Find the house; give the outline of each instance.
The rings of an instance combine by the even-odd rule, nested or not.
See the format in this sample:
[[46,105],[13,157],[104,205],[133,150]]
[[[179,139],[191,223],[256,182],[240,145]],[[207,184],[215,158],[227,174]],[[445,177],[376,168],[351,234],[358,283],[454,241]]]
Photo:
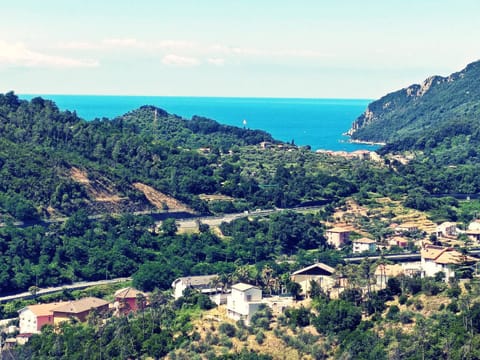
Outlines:
[[352,249],[353,253],[360,253],[365,252],[372,253],[376,251],[376,244],[375,240],[363,237],[364,238],[357,239],[352,241],[352,245],[353,245]]
[[[115,299],[114,306],[118,314],[128,315],[131,312],[135,312],[144,308],[147,304],[147,300],[148,296],[147,294],[136,289],[131,287],[121,289],[117,290],[114,295]],[[139,299],[143,297],[143,304],[139,302],[138,298]]]
[[262,303],[262,291],[257,287],[243,283],[237,283],[232,286],[230,295],[227,299],[227,315],[234,320],[243,320],[248,325],[252,316],[259,308]]
[[480,230],[466,230],[465,233],[469,239],[473,241],[480,242]]
[[389,279],[402,275],[412,277],[421,275],[422,271],[420,262],[406,262],[408,263],[396,264],[379,264],[375,270],[374,274],[376,282],[376,286],[380,289],[385,288]]
[[310,288],[310,282],[313,281],[317,282],[324,291],[328,291],[335,286],[335,280],[332,275],[335,273],[335,269],[325,264],[321,263],[316,263],[314,264],[296,271],[291,275],[291,280],[301,285],[302,291],[303,294],[308,295]]
[[333,227],[335,228],[327,229],[326,231],[327,243],[333,246],[338,249],[339,248],[340,248],[344,245],[349,241],[349,238],[350,230],[346,228],[340,227]]
[[390,247],[395,246],[397,246],[404,249],[408,247],[408,239],[404,237],[400,236],[394,236],[388,240],[388,244]]
[[480,219],[477,219],[475,220],[469,224],[468,229],[469,230],[480,231]]
[[51,303],[49,304],[44,304],[30,305],[25,307],[18,311],[19,315],[19,330],[20,334],[33,334],[40,333],[43,326],[46,325],[54,325],[53,308],[62,303]]
[[437,226],[436,233],[437,237],[456,237],[457,235],[457,224],[453,222],[443,222],[443,223]]
[[476,219],[468,225],[468,229],[465,232],[469,239],[473,241],[480,242],[480,220],[478,219]]
[[389,279],[404,274],[403,267],[399,264],[379,264],[375,270],[374,274],[376,281],[377,286],[381,289],[386,287],[386,285]]
[[395,226],[395,231],[397,234],[401,234],[406,232],[410,233],[415,232],[417,232],[419,229],[417,225],[413,223],[405,223],[401,224],[396,227]]
[[260,143],[260,147],[261,149],[265,149],[272,148],[274,144],[270,142],[264,141]]
[[218,275],[203,275],[201,276],[196,276],[182,277],[177,279],[173,281],[172,285],[174,298],[177,299],[184,295],[183,294],[184,290],[188,288],[195,289],[207,294],[212,294],[216,293],[221,290],[218,286],[214,285],[218,279]]
[[97,311],[101,313],[107,312],[109,307],[109,303],[101,299],[93,297],[87,297],[78,300],[66,302],[57,306],[52,309],[53,313],[54,325],[58,325],[64,321],[68,321],[73,318],[77,319],[78,321],[82,322],[86,321],[88,315],[93,311]]
[[421,275],[428,277],[434,276],[439,272],[443,272],[445,275],[445,281],[446,281],[455,276],[455,267],[459,265],[476,263],[478,260],[470,256],[463,254],[452,248],[437,246],[428,244],[423,247],[421,251],[421,263],[423,274]]

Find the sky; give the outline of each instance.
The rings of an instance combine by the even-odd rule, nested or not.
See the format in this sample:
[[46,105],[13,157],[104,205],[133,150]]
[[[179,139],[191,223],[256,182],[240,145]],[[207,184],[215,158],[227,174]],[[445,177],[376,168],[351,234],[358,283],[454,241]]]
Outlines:
[[19,94],[73,94],[181,96],[331,98],[351,98],[374,99],[387,93],[422,81],[430,75],[448,75],[463,68],[469,63],[480,59],[480,1],[476,0],[237,0],[80,0],[0,0],[0,92],[13,91]]

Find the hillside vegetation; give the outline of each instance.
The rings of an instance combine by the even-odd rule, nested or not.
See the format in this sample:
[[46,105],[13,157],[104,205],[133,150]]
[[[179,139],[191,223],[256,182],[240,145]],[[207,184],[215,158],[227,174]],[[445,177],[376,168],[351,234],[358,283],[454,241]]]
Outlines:
[[357,140],[386,142],[389,150],[429,150],[439,147],[448,148],[453,145],[457,147],[454,155],[449,159],[453,162],[472,160],[478,160],[475,148],[480,144],[480,60],[470,64],[464,69],[447,77],[435,76],[430,77],[421,84],[416,84],[395,92],[389,93],[380,99],[369,104],[365,112],[353,124],[350,133],[353,139]]

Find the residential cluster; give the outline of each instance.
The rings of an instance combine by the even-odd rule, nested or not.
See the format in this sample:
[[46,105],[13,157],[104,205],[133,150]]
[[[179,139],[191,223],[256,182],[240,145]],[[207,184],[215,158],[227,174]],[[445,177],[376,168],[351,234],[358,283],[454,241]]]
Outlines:
[[19,316],[18,329],[10,329],[9,332],[19,331],[13,343],[24,344],[34,334],[39,334],[44,326],[50,325],[57,329],[62,322],[71,321],[86,322],[91,316],[98,316],[102,318],[107,314],[116,316],[127,315],[131,312],[136,312],[148,305],[148,294],[130,287],[126,287],[115,292],[113,302],[108,302],[102,299],[94,297],[86,297],[76,300],[29,305],[23,308],[18,311]]

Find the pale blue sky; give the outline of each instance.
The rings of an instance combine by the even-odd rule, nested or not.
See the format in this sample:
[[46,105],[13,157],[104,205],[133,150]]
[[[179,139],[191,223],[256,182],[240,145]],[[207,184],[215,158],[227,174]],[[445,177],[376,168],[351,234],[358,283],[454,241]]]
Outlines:
[[152,0],[30,0],[0,1],[0,92],[12,90],[18,93],[202,96],[377,98],[388,92],[419,82],[431,74],[447,75],[480,58],[480,1],[476,0],[298,0],[294,1],[270,0],[178,0],[174,1]]

